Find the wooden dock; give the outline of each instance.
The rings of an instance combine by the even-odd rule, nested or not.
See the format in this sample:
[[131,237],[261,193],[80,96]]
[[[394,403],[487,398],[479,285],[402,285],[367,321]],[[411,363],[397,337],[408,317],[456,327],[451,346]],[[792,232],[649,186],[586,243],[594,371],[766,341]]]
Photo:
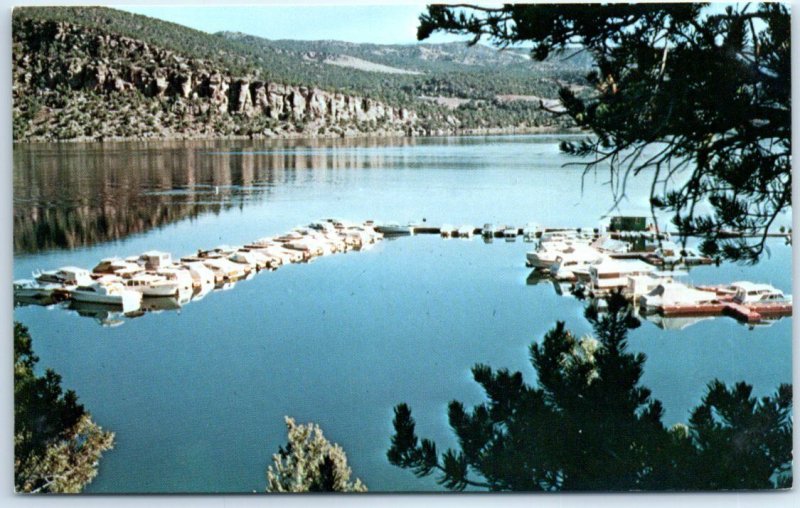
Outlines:
[[747,323],[758,323],[767,318],[783,317],[792,315],[792,304],[753,304],[745,305],[729,300],[714,303],[690,305],[672,305],[662,307],[659,312],[665,317],[714,316],[726,315]]

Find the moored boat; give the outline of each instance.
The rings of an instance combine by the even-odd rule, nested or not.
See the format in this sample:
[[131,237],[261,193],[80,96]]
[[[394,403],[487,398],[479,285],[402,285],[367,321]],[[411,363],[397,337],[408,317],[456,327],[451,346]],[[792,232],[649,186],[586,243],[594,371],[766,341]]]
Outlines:
[[110,283],[94,282],[88,285],[79,285],[70,291],[71,296],[75,301],[84,302],[108,304],[121,306],[124,312],[133,311],[139,309],[143,295],[139,292],[126,289],[122,284],[114,282]]
[[65,286],[82,285],[91,284],[93,280],[89,271],[85,269],[72,266],[66,266],[56,270],[36,272],[33,274],[36,281],[42,283],[51,283],[60,284]]
[[139,292],[144,296],[150,297],[173,296],[178,292],[179,288],[177,282],[168,280],[167,278],[153,273],[140,273],[125,278],[122,282],[126,289]]

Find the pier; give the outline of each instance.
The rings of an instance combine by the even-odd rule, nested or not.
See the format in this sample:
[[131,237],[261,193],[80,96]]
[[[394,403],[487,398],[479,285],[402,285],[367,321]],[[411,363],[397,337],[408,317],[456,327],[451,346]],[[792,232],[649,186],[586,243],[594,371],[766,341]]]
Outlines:
[[[489,242],[496,238],[512,242],[521,236],[526,243],[538,240],[537,253],[548,242],[561,244],[570,253],[579,247],[586,252],[594,252],[607,260],[609,274],[600,276],[588,269],[599,262],[590,257],[583,259],[565,275],[553,272],[556,266],[540,265],[527,280],[573,281],[572,289],[586,286],[586,294],[593,298],[618,289],[636,306],[641,295],[665,281],[672,282],[672,272],[659,272],[660,267],[677,265],[653,250],[627,250],[630,246],[648,241],[651,249],[663,240],[669,242],[669,235],[650,231],[616,231],[608,233],[597,228],[574,228],[540,227],[531,224],[521,227],[500,224],[481,227],[420,224],[377,224],[373,221],[357,223],[326,219],[293,230],[286,234],[262,238],[241,246],[200,249],[173,262],[170,253],[150,251],[137,256],[101,260],[92,272],[74,267],[63,267],[86,273],[83,281],[52,279],[56,271],[34,274],[36,281],[21,280],[14,282],[15,303],[48,305],[69,300],[72,309],[87,312],[85,294],[81,294],[82,301],[77,301],[76,292],[86,292],[86,286],[96,285],[107,286],[117,285],[121,291],[142,291],[135,308],[123,307],[120,313],[130,318],[149,310],[176,309],[194,300],[199,300],[211,291],[229,289],[240,280],[280,268],[284,264],[308,262],[317,257],[366,248],[385,237],[419,235],[439,235],[443,237],[469,239],[477,235]],[[736,302],[736,287],[722,285],[687,288],[692,291],[703,291],[714,295],[713,300],[700,302],[680,301],[658,306],[658,313],[666,317],[689,316],[729,316],[746,323],[758,323],[768,319],[791,315],[791,302]],[[155,294],[152,285],[162,278],[183,279],[185,283],[172,294]],[[684,264],[707,264],[713,262],[710,258],[698,257]],[[110,303],[107,298],[90,301],[92,309]],[[602,286],[592,287],[592,277],[606,277]],[[559,256],[555,256],[557,266],[564,260]]]

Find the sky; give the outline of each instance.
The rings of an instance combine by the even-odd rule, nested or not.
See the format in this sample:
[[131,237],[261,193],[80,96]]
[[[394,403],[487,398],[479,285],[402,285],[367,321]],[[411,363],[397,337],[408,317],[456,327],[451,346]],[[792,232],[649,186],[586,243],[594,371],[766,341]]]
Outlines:
[[[337,40],[383,44],[407,44],[416,42],[416,30],[419,16],[425,9],[425,3],[370,5],[341,4],[335,5],[322,3],[306,4],[296,5],[259,5],[207,6],[170,6],[156,5],[114,6],[124,10],[173,22],[210,33],[226,30],[241,32],[270,39]],[[467,39],[446,34],[435,34],[425,42],[444,42]]]

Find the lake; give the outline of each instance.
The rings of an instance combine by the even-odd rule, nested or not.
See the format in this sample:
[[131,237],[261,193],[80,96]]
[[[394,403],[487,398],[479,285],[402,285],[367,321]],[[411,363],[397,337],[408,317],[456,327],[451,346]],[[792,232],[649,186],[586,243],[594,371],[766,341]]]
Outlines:
[[[132,319],[37,306],[15,307],[14,318],[29,327],[40,367],[55,369],[101,426],[116,433],[116,447],[103,456],[99,474],[87,492],[251,492],[265,489],[265,468],[286,438],[283,416],[318,423],[330,440],[343,446],[353,471],[372,491],[440,490],[432,479],[420,479],[387,463],[394,405],[406,401],[414,411],[419,436],[433,438],[441,448],[456,445],[445,412],[453,398],[472,406],[485,400],[469,369],[477,363],[521,371],[529,384],[536,381],[527,350],[561,319],[579,336],[590,332],[581,301],[556,294],[551,283],[526,284],[525,254],[533,245],[518,241],[446,240],[428,234],[382,241],[370,249],[339,254],[257,275],[227,291],[215,291],[176,310],[153,311]],[[227,141],[15,146],[14,156],[14,278],[28,278],[33,270],[72,265],[92,268],[100,258],[160,249],[177,257],[222,244],[237,245],[323,218],[483,225],[496,224],[598,227],[613,201],[603,170],[585,176],[558,149],[559,135],[331,141]],[[686,421],[712,379],[752,383],[756,395],[767,395],[792,378],[791,318],[752,328],[728,318],[714,318],[681,329],[662,329],[647,321],[630,334],[629,349],[648,355],[643,382],[665,406],[665,425]],[[692,268],[688,280],[697,283],[724,283],[743,279],[769,283],[791,292],[792,248],[777,239],[769,242],[770,255],[756,266],[725,265]],[[632,180],[621,211],[630,214],[648,214],[647,177]],[[788,212],[780,224],[792,223]]]

